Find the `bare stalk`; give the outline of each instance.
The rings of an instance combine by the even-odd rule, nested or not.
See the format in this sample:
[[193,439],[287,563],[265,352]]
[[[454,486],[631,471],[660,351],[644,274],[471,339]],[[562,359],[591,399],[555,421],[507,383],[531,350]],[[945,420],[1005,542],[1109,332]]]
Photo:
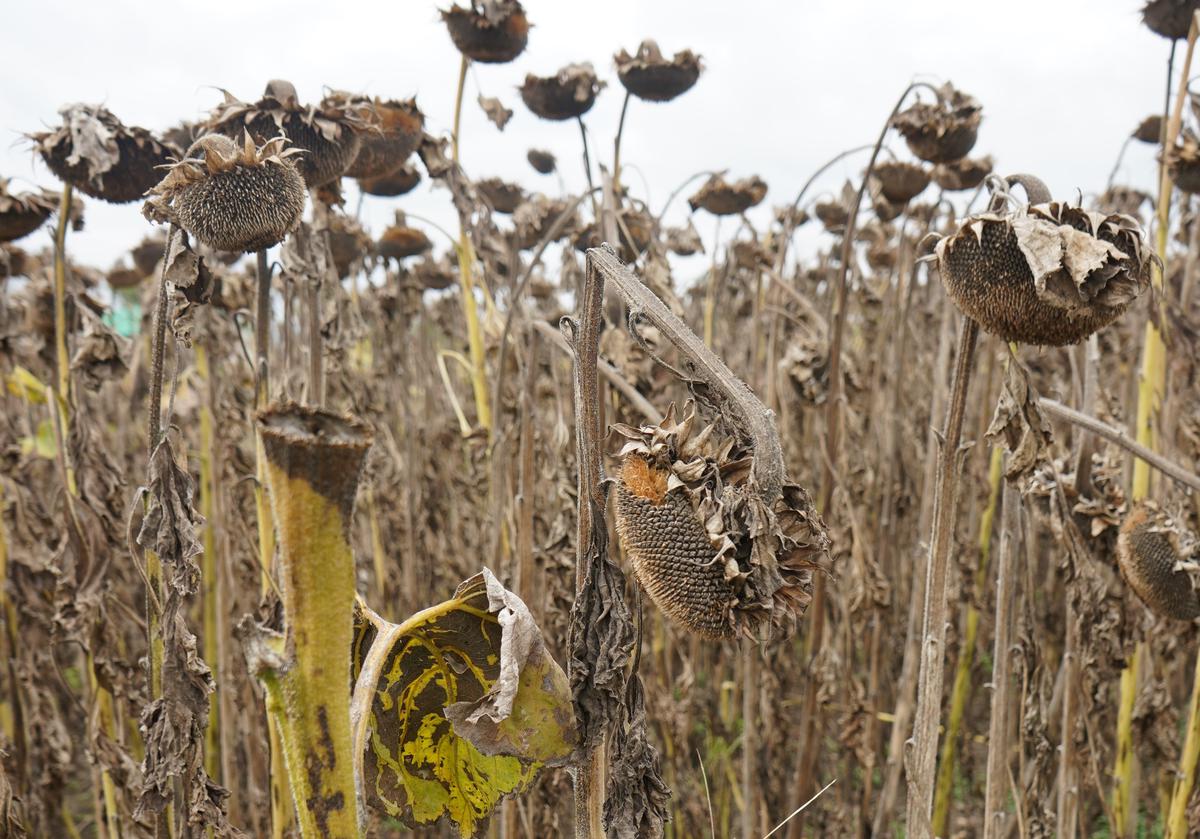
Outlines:
[[996,598],[993,658],[991,714],[989,724],[984,816],[984,839],[999,839],[1005,819],[1009,775],[1008,712],[1012,702],[1011,663],[1012,654],[1010,650],[1017,578],[1016,556],[1020,541],[1020,495],[1012,484],[1006,482],[1003,489],[1002,516],[998,561],[996,571]]
[[947,604],[947,582],[962,455],[959,446],[979,326],[972,318],[963,317],[956,366],[949,407],[938,454],[938,478],[935,493],[934,520],[927,563],[922,642],[917,698],[908,774],[907,834],[918,839],[932,837],[930,820],[944,669]]
[[626,89],[614,143],[613,174],[612,174],[614,189],[619,195],[620,192],[621,156],[621,144],[627,111],[631,97],[631,93]]

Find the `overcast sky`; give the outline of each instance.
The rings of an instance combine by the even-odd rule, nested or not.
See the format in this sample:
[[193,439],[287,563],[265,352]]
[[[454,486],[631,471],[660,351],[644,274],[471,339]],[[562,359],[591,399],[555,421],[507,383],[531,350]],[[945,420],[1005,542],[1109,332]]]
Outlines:
[[[702,55],[707,68],[693,91],[669,104],[631,103],[624,144],[625,180],[657,210],[673,188],[697,170],[728,168],[735,178],[757,173],[770,185],[760,218],[775,204],[789,202],[814,169],[843,149],[873,141],[898,95],[910,80],[951,81],[983,102],[984,120],[975,154],[991,153],[1002,172],[1026,171],[1042,176],[1059,199],[1101,190],[1123,140],[1143,117],[1161,108],[1169,43],[1140,25],[1140,0],[1008,0],[999,4],[948,0],[794,2],[665,0],[528,0],[525,7],[534,26],[527,50],[511,65],[478,65],[469,81],[463,132],[463,164],[471,176],[498,175],[557,193],[557,180],[534,173],[524,159],[531,145],[555,152],[570,191],[583,185],[579,132],[573,123],[544,123],[525,110],[515,89],[527,72],[548,76],[566,63],[590,61],[609,85],[586,118],[596,157],[609,165],[623,92],[612,65],[612,54],[652,36],[668,54],[687,46]],[[6,78],[0,97],[0,175],[15,178],[18,191],[30,184],[57,187],[56,179],[30,153],[20,134],[58,123],[57,110],[64,102],[102,102],[125,122],[157,130],[200,116],[221,99],[216,86],[253,101],[271,77],[291,80],[304,100],[317,100],[324,85],[394,98],[416,95],[432,132],[449,132],[459,60],[432,1],[256,3],[149,4],[128,0],[7,3],[3,14]],[[90,200],[86,231],[70,237],[75,258],[106,268],[149,229],[136,203],[117,207]],[[447,193],[424,184],[402,199],[366,198],[362,218],[378,234],[396,206],[454,226]],[[1135,143],[1117,180],[1149,188],[1154,179],[1153,150]],[[516,114],[501,134],[473,103],[479,92],[502,99]],[[832,192],[865,165],[861,155],[829,173],[819,186]],[[34,249],[49,242],[49,227],[21,243]],[[713,232],[712,218],[695,220],[707,244]],[[904,142],[894,135],[888,145],[905,157]],[[687,203],[679,201],[673,216],[683,218]],[[350,189],[347,209],[353,212],[357,195]]]

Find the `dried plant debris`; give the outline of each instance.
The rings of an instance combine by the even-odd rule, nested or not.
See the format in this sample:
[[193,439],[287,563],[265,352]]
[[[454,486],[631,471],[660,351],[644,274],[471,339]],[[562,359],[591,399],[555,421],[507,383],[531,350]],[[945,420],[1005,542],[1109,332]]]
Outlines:
[[304,208],[306,194],[303,179],[292,161],[301,155],[300,149],[286,148],[286,140],[281,136],[256,146],[248,132],[243,132],[241,146],[223,135],[211,134],[201,138],[188,151],[184,159],[173,165],[146,203],[143,212],[150,220],[178,225],[209,247],[222,251],[249,252],[267,248],[281,241],[298,223]]
[[421,177],[419,168],[406,162],[389,174],[372,178],[362,178],[358,180],[358,184],[363,193],[381,197],[395,197],[409,193],[420,183]]
[[904,205],[924,191],[931,179],[931,174],[928,169],[919,165],[900,161],[884,161],[875,165],[872,172],[873,177],[878,181],[882,194],[886,200],[894,204]]
[[738,215],[759,204],[764,199],[767,192],[767,185],[758,175],[731,182],[726,180],[723,174],[713,174],[688,201],[692,210],[703,209],[714,215]]
[[1174,146],[1165,152],[1164,159],[1169,176],[1176,187],[1182,191],[1191,194],[1200,193],[1200,139],[1189,129],[1185,129],[1180,135]]
[[569,202],[564,199],[550,198],[540,193],[533,196],[516,209],[513,215],[515,242],[518,248],[527,249],[537,247],[545,237],[549,236],[557,221],[565,214],[569,214],[564,224],[560,225],[555,241],[568,237],[578,226],[578,219]]
[[1174,40],[1180,40],[1188,37],[1190,26],[1195,12],[1200,9],[1200,4],[1195,0],[1150,0],[1142,7],[1142,21],[1150,30],[1163,37]]
[[977,188],[993,170],[993,160],[989,155],[979,158],[962,158],[958,160],[936,165],[933,171],[933,179],[941,189],[952,192],[973,189]]
[[495,125],[498,130],[503,131],[509,121],[512,117],[514,112],[510,109],[504,106],[500,99],[493,97],[485,97],[480,95],[477,100],[480,107],[491,122]]
[[749,486],[754,454],[710,425],[703,428],[691,404],[680,421],[673,407],[660,424],[637,427],[617,423],[613,431],[626,440],[619,453],[621,468],[615,487],[618,530],[638,580],[661,610],[681,625],[708,638],[755,637],[774,631],[790,633],[811,599],[812,573],[827,563],[829,544],[824,525],[803,488],[787,483],[781,496],[769,508]]
[[974,147],[982,117],[982,106],[975,98],[956,89],[948,82],[937,90],[938,97],[935,103],[917,102],[893,118],[892,124],[904,137],[912,153],[929,163],[949,163],[965,157]]
[[0,242],[10,242],[18,240],[36,231],[58,209],[59,203],[58,197],[46,190],[34,192],[28,191],[18,194],[9,192],[9,180],[0,179]]
[[620,82],[630,94],[647,101],[660,102],[671,101],[691,89],[699,78],[703,68],[700,57],[686,49],[676,53],[672,59],[665,58],[655,40],[647,39],[641,43],[635,55],[631,55],[623,49],[614,56]]
[[1103,212],[1113,214],[1121,214],[1140,219],[1143,207],[1153,202],[1152,196],[1148,193],[1132,187],[1121,185],[1113,185],[1097,198],[1097,208]]
[[394,223],[385,230],[376,245],[376,252],[386,259],[399,260],[420,255],[432,249],[432,242],[422,230],[408,226],[405,214],[401,211],[396,211]]
[[[376,98],[360,106],[357,112],[368,128],[362,131],[357,152],[352,162],[344,172],[344,176],[359,179],[377,178],[391,174],[403,166],[420,143],[424,128],[424,115],[417,106],[415,98],[404,100],[384,100]],[[351,94],[340,94],[345,98],[352,99]]]
[[591,109],[599,92],[605,87],[605,83],[598,79],[590,63],[569,64],[554,75],[543,77],[527,74],[519,90],[523,101],[534,114],[543,119],[554,121],[560,121],[580,117]]
[[476,187],[495,212],[508,215],[513,214],[516,210],[526,199],[526,194],[522,187],[518,184],[493,177],[484,179],[476,182]]
[[522,6],[517,0],[471,0],[470,7],[463,7],[456,4],[440,13],[455,46],[466,58],[483,63],[509,63],[521,54],[526,47],[530,26]]
[[124,125],[116,116],[102,106],[78,104],[67,105],[59,111],[64,123],[55,131],[29,134],[43,160],[57,177],[87,195],[113,203],[127,203],[143,197],[163,176],[159,168],[168,163],[172,151],[143,128]]
[[552,174],[556,168],[556,159],[554,155],[548,151],[532,148],[528,150],[526,157],[528,161],[533,169],[540,174]]
[[1152,256],[1138,222],[1131,217],[1093,212],[1059,202],[1019,205],[1009,198],[1005,209],[973,215],[939,240],[935,249],[939,273],[948,293],[961,310],[988,331],[1010,341],[1057,346],[1076,343],[1115,320],[1149,285]]
[[316,188],[337,180],[355,162],[363,133],[370,125],[361,115],[372,104],[363,98],[339,93],[330,94],[317,107],[300,103],[295,87],[286,80],[271,80],[267,85],[262,98],[253,103],[242,102],[225,90],[225,101],[214,109],[207,124],[207,129],[240,141],[247,131],[257,144],[263,144],[283,133],[291,147],[304,151],[295,162],[308,188]]
[[1195,587],[1198,554],[1195,536],[1184,530],[1178,522],[1153,501],[1144,500],[1134,505],[1122,524],[1117,542],[1117,558],[1122,576],[1137,595],[1156,615],[1177,620],[1192,620],[1200,616],[1200,600]]
[[1036,469],[1050,459],[1052,438],[1051,428],[1038,403],[1038,394],[1033,386],[1030,371],[1013,355],[1007,361],[1007,372],[1002,392],[986,436],[994,440],[1002,437],[1007,454],[1004,475],[1010,480],[1030,477]]

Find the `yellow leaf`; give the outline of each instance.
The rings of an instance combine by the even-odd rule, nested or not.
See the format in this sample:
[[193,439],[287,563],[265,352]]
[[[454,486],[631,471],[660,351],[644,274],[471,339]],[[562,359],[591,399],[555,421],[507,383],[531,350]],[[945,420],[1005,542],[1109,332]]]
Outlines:
[[6,378],[6,386],[10,393],[31,404],[43,404],[46,400],[45,396],[46,386],[28,370],[21,366],[16,366]]
[[544,763],[565,760],[574,748],[575,726],[567,677],[545,650],[541,636],[523,603],[485,571],[460,585],[453,599],[422,611],[398,625],[385,621],[360,602],[356,610],[353,672],[357,674],[352,707],[357,768],[365,803],[415,828],[449,817],[463,839],[481,835],[494,809],[505,796],[526,790]]

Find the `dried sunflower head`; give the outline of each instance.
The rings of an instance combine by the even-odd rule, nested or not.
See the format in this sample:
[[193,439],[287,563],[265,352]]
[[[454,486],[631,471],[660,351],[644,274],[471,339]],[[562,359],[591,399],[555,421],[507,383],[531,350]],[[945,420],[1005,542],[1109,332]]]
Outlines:
[[142,211],[151,221],[176,224],[201,242],[217,250],[231,252],[253,252],[277,244],[297,225],[303,212],[306,195],[303,180],[292,160],[301,154],[299,149],[285,148],[286,140],[280,136],[257,147],[247,131],[240,147],[224,134],[209,134],[199,139],[153,190]]
[[1138,222],[1129,216],[1099,213],[1049,200],[1023,205],[1014,200],[997,177],[999,199],[989,211],[969,217],[936,243],[935,256],[944,287],[962,312],[977,321],[986,330],[1009,341],[1056,346],[1076,343],[1115,320],[1149,286],[1152,256]]
[[530,25],[521,4],[515,0],[472,0],[469,9],[456,4],[440,13],[455,46],[466,58],[483,63],[509,63],[522,53],[526,46]]
[[685,628],[709,638],[760,637],[790,633],[811,599],[812,573],[828,562],[829,542],[825,527],[803,488],[785,482],[782,493],[771,505],[763,501],[751,479],[755,454],[710,426],[702,428],[691,405],[679,421],[673,405],[660,424],[637,427],[619,424],[613,430],[625,441],[618,455],[622,464],[615,482],[617,529],[638,580],[661,610]]
[[[617,214],[618,237],[621,243],[620,255],[623,261],[632,262],[649,247],[653,234],[653,220],[648,214],[633,207],[623,207]],[[604,242],[598,222],[592,221],[577,231],[572,238],[576,249],[583,252],[592,247],[598,247]]]
[[1142,21],[1150,30],[1163,37],[1174,40],[1187,38],[1194,13],[1200,8],[1200,3],[1195,0],[1150,0],[1142,7]]
[[700,57],[686,49],[676,53],[670,61],[664,57],[655,41],[648,38],[640,44],[636,54],[632,56],[623,49],[614,56],[620,82],[631,94],[646,101],[663,102],[673,100],[687,91],[696,83],[703,69]]
[[1163,121],[1161,114],[1152,114],[1141,121],[1132,134],[1132,138],[1144,143],[1157,144],[1161,141]]
[[556,168],[556,157],[549,151],[530,148],[527,153],[527,159],[534,170],[541,174],[550,174],[554,172]]
[[[513,215],[514,229],[514,243],[518,249],[527,249],[536,247],[550,232],[555,222],[571,206],[569,201],[559,198],[551,198],[539,193],[532,196],[517,208]],[[560,227],[556,241],[565,238],[579,227],[577,214],[572,213],[571,217]]]
[[1106,213],[1117,213],[1139,218],[1143,206],[1147,203],[1153,201],[1152,196],[1145,192],[1132,187],[1120,185],[1113,185],[1097,198],[1097,208]]
[[435,259],[428,255],[414,265],[412,271],[423,287],[430,290],[441,290],[449,287],[455,283],[458,277],[457,266],[451,259],[448,253],[444,253],[439,257]]
[[[817,218],[822,224],[827,232],[838,234],[844,233],[849,220],[849,212],[847,208],[841,201],[832,199],[818,202],[813,207],[813,211]],[[877,215],[884,221],[888,221],[897,216],[901,208],[896,208],[884,200],[882,208],[876,205]],[[883,209],[883,215],[879,212]]]
[[126,126],[105,107],[76,103],[59,110],[64,125],[53,131],[29,135],[43,160],[57,177],[87,195],[113,203],[126,203],[142,198],[162,177],[159,167],[168,163],[172,151],[143,128]]
[[408,226],[405,214],[401,211],[396,211],[394,224],[385,229],[376,246],[377,253],[382,257],[399,261],[409,257],[417,256],[431,250],[432,242],[422,230]]
[[372,178],[361,178],[357,181],[360,188],[364,193],[382,197],[395,197],[412,191],[421,182],[421,176],[417,167],[406,162],[390,174]]
[[[872,207],[878,220],[885,223],[895,220],[904,210],[904,205],[891,202],[883,195],[881,191],[877,191],[872,197]],[[826,229],[831,232],[842,232],[848,220],[848,212],[839,204],[836,208],[826,205],[825,213],[830,222],[826,225]]]
[[371,253],[372,241],[358,222],[354,219],[342,213],[331,213],[329,217],[329,245],[334,264],[340,278],[345,279],[356,266],[360,265],[364,257]]
[[377,98],[360,107],[359,116],[368,126],[368,130],[362,131],[358,151],[352,163],[345,171],[345,176],[358,179],[378,177],[394,172],[402,166],[419,144],[422,136],[424,125],[424,116],[417,106],[414,98],[406,100],[382,100]]
[[933,178],[940,188],[946,191],[959,191],[977,188],[991,172],[993,167],[993,160],[989,155],[981,158],[964,158],[935,166],[933,172]]
[[494,177],[477,181],[475,185],[494,211],[502,214],[511,215],[526,198],[526,194],[519,184],[505,181],[499,178]]
[[929,170],[919,165],[900,161],[885,161],[875,165],[872,171],[873,176],[878,182],[883,196],[889,203],[904,205],[921,193],[929,184],[931,177]]
[[733,182],[726,181],[722,173],[711,175],[698,192],[688,199],[689,205],[693,211],[701,208],[714,215],[738,215],[755,206],[763,200],[767,192],[767,184],[756,175]]
[[929,163],[948,163],[966,156],[975,145],[982,116],[982,107],[975,98],[957,90],[948,83],[938,89],[938,99],[935,103],[917,102],[897,115],[891,123],[902,135],[913,154]]
[[1142,601],[1158,616],[1180,620],[1192,620],[1200,616],[1200,601],[1191,576],[1181,563],[1195,563],[1196,544],[1194,538],[1153,501],[1143,500],[1136,504],[1121,525],[1117,541],[1117,558],[1122,576]]
[[47,191],[27,192],[16,194],[8,192],[8,179],[0,179],[0,242],[10,242],[24,237],[37,230],[56,210],[59,203],[56,196]]
[[1169,176],[1176,187],[1182,191],[1191,194],[1200,193],[1200,141],[1192,131],[1186,129],[1180,135],[1175,145],[1165,152],[1164,159]]
[[568,64],[552,76],[543,77],[527,74],[523,84],[519,89],[523,101],[534,114],[546,120],[560,121],[579,117],[591,109],[599,92],[606,84],[598,79],[590,63]]
[[699,233],[689,218],[685,227],[675,227],[667,228],[665,232],[667,249],[680,256],[689,256],[699,253],[704,253],[704,248]]
[[318,107],[300,104],[295,87],[289,81],[273,80],[267,84],[262,98],[254,103],[241,102],[226,91],[225,101],[214,110],[206,127],[213,132],[225,135],[239,142],[246,131],[260,145],[283,132],[291,146],[306,153],[295,162],[308,188],[316,188],[338,179],[355,160],[361,141],[361,133],[369,127],[361,116],[365,102],[363,98],[334,93],[326,97]]

